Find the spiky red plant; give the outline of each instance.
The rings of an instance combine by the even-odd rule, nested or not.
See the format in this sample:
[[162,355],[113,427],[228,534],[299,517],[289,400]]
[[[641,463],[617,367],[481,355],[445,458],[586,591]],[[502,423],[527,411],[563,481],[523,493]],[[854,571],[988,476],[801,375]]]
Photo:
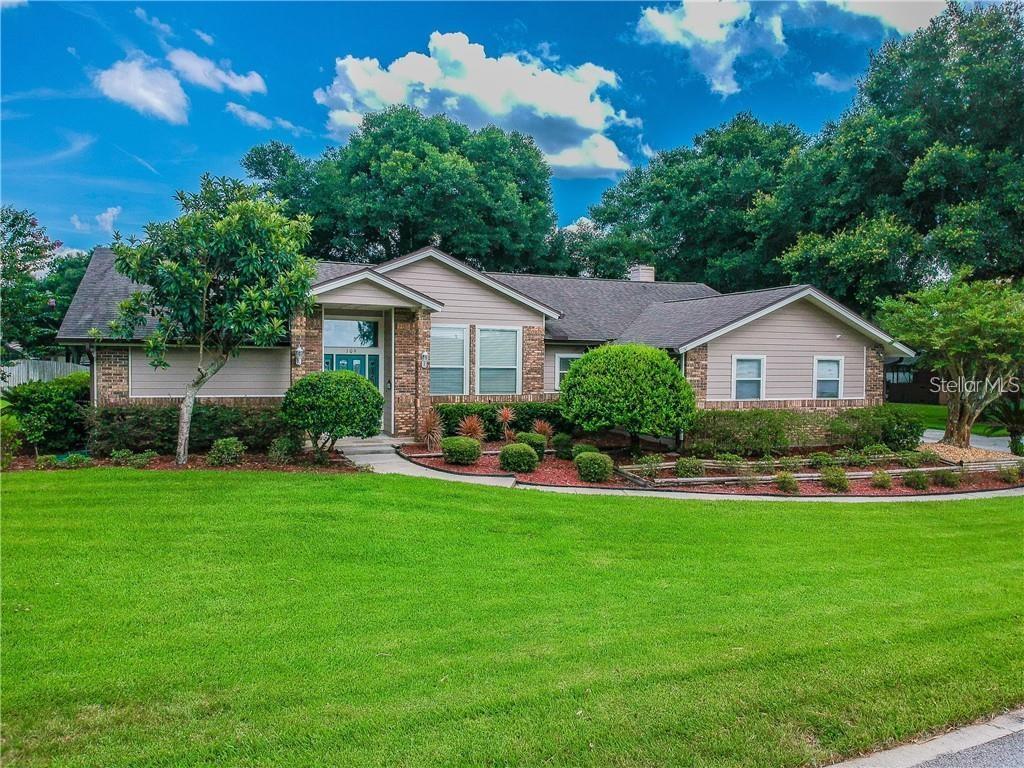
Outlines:
[[547,421],[543,419],[535,419],[533,422],[533,431],[544,436],[550,440],[554,433],[553,426]]
[[443,423],[441,418],[436,409],[430,408],[425,412],[421,421],[420,434],[420,438],[429,452],[436,452],[440,450],[443,433]]
[[485,428],[484,423],[480,416],[476,414],[469,414],[461,419],[458,426],[457,431],[459,435],[483,441],[485,435]]

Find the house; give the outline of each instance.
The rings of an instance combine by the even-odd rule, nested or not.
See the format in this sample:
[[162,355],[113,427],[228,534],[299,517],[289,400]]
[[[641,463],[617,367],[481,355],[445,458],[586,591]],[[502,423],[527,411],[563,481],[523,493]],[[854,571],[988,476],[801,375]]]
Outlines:
[[[312,289],[317,311],[292,320],[289,342],[273,348],[246,348],[202,388],[202,399],[226,403],[264,404],[278,401],[294,380],[313,371],[350,369],[372,380],[385,396],[383,431],[396,435],[413,435],[424,411],[436,402],[514,402],[557,398],[560,381],[570,365],[590,347],[610,342],[638,342],[662,348],[678,359],[703,408],[839,409],[880,403],[884,396],[883,359],[914,354],[910,350],[809,284],[722,295],[702,283],[656,282],[653,267],[636,266],[627,280],[614,280],[481,272],[435,248],[426,248],[378,265],[321,262]],[[62,343],[94,345],[93,402],[98,405],[167,404],[176,401],[194,370],[195,349],[170,350],[167,369],[151,368],[141,345],[148,329],[140,328],[132,342],[91,338],[90,329],[106,330],[120,302],[139,288],[114,270],[112,251],[97,248],[57,336]]]

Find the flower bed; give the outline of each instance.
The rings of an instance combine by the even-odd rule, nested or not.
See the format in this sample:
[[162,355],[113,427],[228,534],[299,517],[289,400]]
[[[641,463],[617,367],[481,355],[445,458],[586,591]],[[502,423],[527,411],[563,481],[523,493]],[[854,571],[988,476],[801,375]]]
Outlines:
[[611,488],[637,488],[636,484],[618,476],[605,483],[591,483],[580,480],[575,466],[572,461],[556,458],[549,452],[534,471],[527,473],[512,473],[504,471],[500,468],[497,453],[484,453],[476,464],[459,466],[446,463],[441,456],[418,456],[406,454],[407,459],[419,465],[456,474],[515,477],[517,482],[539,485]]
[[682,487],[663,487],[664,490],[684,491],[688,493],[724,494],[740,496],[749,495],[769,495],[783,497],[816,496],[826,496],[839,497],[846,496],[891,497],[966,493],[995,490],[1004,490],[1024,485],[1020,483],[1013,485],[1000,481],[993,472],[977,472],[969,474],[969,479],[956,488],[942,487],[934,484],[923,490],[916,490],[905,486],[894,476],[891,489],[881,489],[873,487],[869,478],[861,479],[850,479],[848,492],[838,493],[827,488],[820,482],[815,480],[799,480],[799,493],[789,494],[780,492],[772,482],[760,483],[750,486],[709,482],[698,485]]
[[[190,455],[188,464],[183,467],[176,465],[174,455],[163,455],[155,457],[147,466],[138,468],[140,471],[157,470],[183,470],[206,469],[224,471],[266,471],[289,472],[344,473],[355,472],[359,470],[349,459],[337,453],[328,464],[316,464],[308,455],[295,459],[288,463],[275,463],[265,454],[247,452],[239,464],[224,466],[209,466],[204,455],[194,454]],[[8,471],[20,471],[36,469],[36,459],[30,456],[18,456]],[[113,467],[117,466],[108,458],[91,458],[88,467]],[[58,472],[73,471],[72,468],[60,468],[48,470]]]

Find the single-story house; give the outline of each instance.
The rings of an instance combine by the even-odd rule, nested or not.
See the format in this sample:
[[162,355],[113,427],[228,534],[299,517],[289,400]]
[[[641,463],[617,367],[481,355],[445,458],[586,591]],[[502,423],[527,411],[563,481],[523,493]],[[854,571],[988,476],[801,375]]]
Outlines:
[[[509,402],[556,399],[563,374],[590,347],[611,342],[639,342],[667,350],[678,361],[703,408],[839,409],[881,403],[884,396],[883,360],[914,354],[908,348],[812,286],[798,285],[722,295],[705,284],[656,281],[653,267],[637,265],[624,280],[482,272],[430,246],[379,265],[320,261],[312,289],[316,311],[291,321],[290,339],[275,348],[245,348],[202,389],[201,398],[214,402],[260,404],[278,401],[293,381],[313,371],[351,369],[373,381],[386,398],[382,430],[393,435],[413,435],[422,415],[432,404],[451,402]],[[68,345],[89,345],[94,353],[92,402],[97,405],[166,404],[176,402],[194,371],[195,349],[181,348],[170,351],[167,370],[150,367],[142,345],[148,329],[140,329],[132,341],[92,337],[91,330],[106,331],[121,301],[140,288],[115,271],[112,251],[97,248],[60,329],[57,340]]]

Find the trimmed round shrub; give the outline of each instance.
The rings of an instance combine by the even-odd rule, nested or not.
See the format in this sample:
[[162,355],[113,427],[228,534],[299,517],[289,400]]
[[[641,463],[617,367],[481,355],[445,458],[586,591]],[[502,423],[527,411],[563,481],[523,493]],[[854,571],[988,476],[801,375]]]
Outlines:
[[267,455],[271,462],[278,464],[287,464],[294,460],[302,451],[302,443],[298,438],[292,435],[283,435],[273,440],[268,448]]
[[916,490],[922,491],[927,489],[930,484],[930,479],[927,473],[917,470],[913,470],[906,473],[902,476],[903,485],[907,487]]
[[80,453],[70,453],[62,460],[57,462],[57,467],[63,469],[77,469],[89,467],[93,465],[93,460],[87,455]]
[[675,468],[675,472],[676,476],[681,478],[700,477],[705,475],[705,469],[703,461],[697,458],[685,457],[681,457],[676,461]]
[[834,466],[822,468],[821,473],[821,482],[827,489],[835,492],[842,493],[849,491],[850,487],[849,480],[847,474],[843,468]]
[[939,486],[950,488],[957,488],[961,485],[962,477],[960,473],[949,469],[934,471],[931,475],[932,481]]
[[808,456],[810,466],[819,470],[826,467],[836,466],[837,462],[835,457],[825,452],[814,452]]
[[516,473],[528,473],[535,470],[540,461],[537,453],[531,445],[524,443],[511,443],[502,448],[499,455],[499,465],[503,470]]
[[892,476],[887,472],[883,470],[880,470],[873,473],[870,482],[871,486],[877,489],[887,490],[892,488]]
[[621,428],[630,434],[634,446],[638,445],[640,434],[659,437],[676,436],[690,427],[696,415],[695,395],[676,362],[663,350],[639,344],[611,344],[592,349],[573,363],[560,384],[562,409],[566,417],[583,431],[596,432],[614,428]]
[[551,440],[551,446],[554,451],[556,457],[560,459],[571,459],[573,446],[571,434],[563,433],[556,433]]
[[214,466],[232,466],[240,463],[246,451],[246,445],[236,437],[227,437],[214,441],[206,457],[207,464]]
[[792,494],[796,494],[800,492],[799,483],[795,476],[789,472],[779,472],[775,481],[777,489],[783,493]]
[[572,447],[571,454],[573,460],[583,453],[599,453],[600,451],[595,445],[588,443],[577,443]]
[[586,452],[578,455],[574,460],[580,480],[587,482],[606,482],[611,478],[613,471],[613,463],[611,457],[606,454],[595,452]]
[[660,464],[664,461],[664,457],[660,454],[650,454],[640,458],[637,462],[637,474],[643,477],[650,479],[656,478],[660,469]]
[[36,457],[35,464],[35,468],[38,470],[50,470],[58,468],[58,461],[56,455],[50,454],[44,454]]
[[880,443],[876,443],[865,446],[862,450],[862,453],[873,458],[885,457],[890,455],[894,452],[885,445]]
[[441,448],[444,459],[446,463],[457,465],[470,465],[476,463],[481,455],[481,445],[479,441],[468,437],[449,437],[442,439]]
[[295,382],[287,392],[281,406],[283,418],[288,425],[304,434],[311,441],[318,453],[332,450],[339,439],[346,437],[372,437],[380,433],[384,398],[375,386],[367,379],[351,371],[325,371],[307,375]]
[[997,478],[1004,483],[1014,485],[1020,483],[1022,474],[1020,465],[999,467],[997,470]]
[[921,467],[924,461],[924,456],[920,453],[916,451],[906,451],[899,454],[898,459],[899,464],[905,468],[914,469]]
[[547,438],[543,435],[533,432],[518,432],[514,438],[517,443],[529,445],[535,452],[539,460],[543,460],[544,452],[547,447]]

